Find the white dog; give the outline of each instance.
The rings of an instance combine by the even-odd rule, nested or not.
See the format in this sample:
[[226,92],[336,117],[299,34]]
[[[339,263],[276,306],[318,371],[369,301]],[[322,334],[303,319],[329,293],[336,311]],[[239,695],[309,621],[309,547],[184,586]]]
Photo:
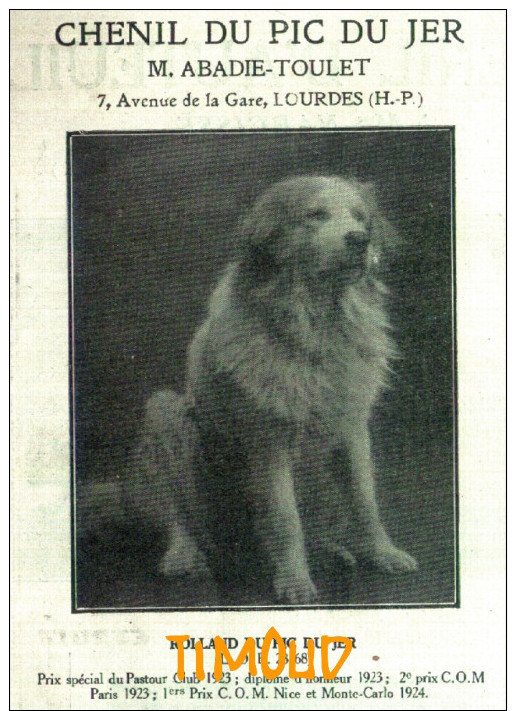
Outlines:
[[[182,399],[170,392],[157,393],[148,404],[144,435],[133,477],[126,491],[132,503],[166,527],[170,543],[161,568],[170,575],[203,567],[206,556],[212,568],[226,558],[245,556],[244,538],[250,539],[263,556],[277,599],[290,604],[310,604],[317,594],[310,572],[307,551],[312,543],[338,551],[348,563],[361,556],[387,572],[413,571],[417,566],[415,559],[395,546],[380,519],[376,498],[368,422],[373,408],[385,384],[390,359],[395,353],[383,304],[385,289],[376,276],[383,249],[394,243],[396,233],[379,211],[371,186],[337,177],[299,176],[275,184],[259,198],[240,227],[241,256],[229,266],[212,295],[207,316],[190,345],[186,396]],[[320,541],[307,541],[303,515],[311,497],[300,506],[296,477],[303,468],[299,463],[313,460],[316,453],[318,461],[313,472],[328,471],[338,481],[346,466],[350,473],[341,481],[352,504],[353,551],[323,535]]]

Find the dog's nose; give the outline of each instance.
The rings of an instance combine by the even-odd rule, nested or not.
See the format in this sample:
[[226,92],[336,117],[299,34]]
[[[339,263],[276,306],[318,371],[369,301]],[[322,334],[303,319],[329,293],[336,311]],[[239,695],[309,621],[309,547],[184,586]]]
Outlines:
[[353,231],[347,233],[346,238],[347,244],[353,249],[362,249],[366,247],[369,241],[369,236],[367,232],[363,231]]

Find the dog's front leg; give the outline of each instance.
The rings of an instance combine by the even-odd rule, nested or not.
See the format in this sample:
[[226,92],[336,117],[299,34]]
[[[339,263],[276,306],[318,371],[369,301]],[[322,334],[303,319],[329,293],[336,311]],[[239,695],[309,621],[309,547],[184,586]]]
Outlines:
[[288,449],[271,442],[269,446],[264,446],[262,441],[259,447],[252,447],[249,458],[250,476],[248,494],[254,511],[256,534],[264,549],[273,569],[273,584],[275,592],[279,599],[291,604],[307,604],[315,600],[317,591],[311,579],[306,557],[303,533],[294,491],[292,466]]
[[361,426],[354,422],[352,428],[345,425],[343,431],[346,449],[349,455],[351,495],[353,511],[358,529],[359,542],[356,553],[369,560],[385,572],[409,571],[417,569],[417,563],[414,558],[394,545],[387,532],[381,520],[376,498],[374,476],[374,467],[372,459],[369,432],[367,425]]

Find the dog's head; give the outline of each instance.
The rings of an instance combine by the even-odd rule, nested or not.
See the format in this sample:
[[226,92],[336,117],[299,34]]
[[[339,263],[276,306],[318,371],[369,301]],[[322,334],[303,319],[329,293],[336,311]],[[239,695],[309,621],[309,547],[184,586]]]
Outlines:
[[243,241],[243,261],[252,279],[263,284],[281,274],[290,274],[320,287],[342,288],[355,283],[377,270],[383,250],[395,241],[395,231],[380,213],[372,185],[337,177],[315,176],[301,176],[282,181],[269,188],[256,202],[242,225]]

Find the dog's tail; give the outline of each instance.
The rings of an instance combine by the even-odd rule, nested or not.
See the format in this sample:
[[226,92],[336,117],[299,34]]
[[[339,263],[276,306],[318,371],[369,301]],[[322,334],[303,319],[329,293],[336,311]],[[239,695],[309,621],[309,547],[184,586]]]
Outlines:
[[[178,497],[194,505],[195,469],[200,450],[197,429],[191,413],[191,407],[186,398],[170,390],[156,392],[146,403],[143,423],[137,443],[122,470],[114,473],[107,473],[103,479],[80,484],[76,486],[75,507],[76,531],[80,537],[99,534],[105,527],[131,525],[138,517],[160,526],[178,502]],[[185,514],[180,504],[176,509],[179,519]]]

